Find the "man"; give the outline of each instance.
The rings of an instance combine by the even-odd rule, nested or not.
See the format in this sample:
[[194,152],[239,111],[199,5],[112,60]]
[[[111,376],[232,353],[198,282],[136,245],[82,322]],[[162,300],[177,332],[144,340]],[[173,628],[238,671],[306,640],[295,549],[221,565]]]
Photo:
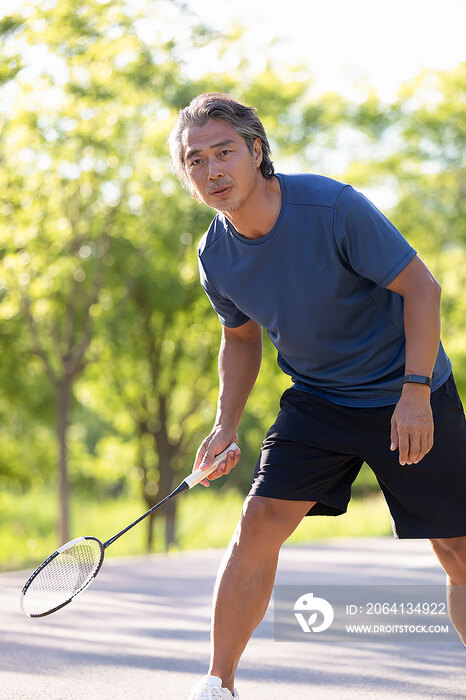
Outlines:
[[[219,570],[214,595],[210,670],[193,689],[190,699],[239,697],[234,687],[234,675],[243,650],[268,607],[280,548],[306,514],[338,515],[346,511],[351,486],[364,460],[374,470],[390,509],[396,538],[428,538],[447,576],[450,615],[462,639],[466,642],[466,430],[463,410],[451,372],[451,364],[440,342],[440,286],[411,246],[371,202],[351,186],[319,175],[275,175],[267,137],[254,109],[218,92],[198,96],[180,113],[169,142],[175,171],[194,196],[218,212],[199,245],[199,266],[202,285],[223,326],[219,358],[219,401],[214,427],[199,448],[194,469],[207,468],[216,454],[238,438],[238,424],[260,368],[263,326],[278,350],[278,365],[295,383],[282,394],[280,414],[265,438],[239,523]],[[234,450],[208,479],[227,475],[238,462],[239,452]]]

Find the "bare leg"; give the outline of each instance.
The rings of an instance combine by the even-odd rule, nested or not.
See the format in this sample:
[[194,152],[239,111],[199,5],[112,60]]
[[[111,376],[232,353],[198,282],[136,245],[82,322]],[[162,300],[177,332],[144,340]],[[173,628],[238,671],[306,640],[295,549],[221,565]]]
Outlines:
[[457,631],[464,645],[466,646],[466,537],[454,537],[456,538],[434,539],[431,540],[432,547],[440,563],[446,572],[448,589],[447,596],[448,607],[451,620]]
[[254,630],[262,619],[267,609],[273,587],[280,547],[292,533],[314,503],[310,501],[293,501],[255,496],[250,496],[245,500],[242,515],[219,569],[214,592],[211,640],[211,659],[209,674],[221,677],[223,686],[233,692],[234,676],[241,656]]

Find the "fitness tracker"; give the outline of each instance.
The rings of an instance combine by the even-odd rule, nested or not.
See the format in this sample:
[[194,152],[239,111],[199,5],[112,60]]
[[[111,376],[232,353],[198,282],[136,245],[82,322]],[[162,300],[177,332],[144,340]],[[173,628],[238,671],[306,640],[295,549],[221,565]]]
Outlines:
[[405,375],[403,379],[403,385],[406,383],[417,383],[426,385],[430,387],[431,385],[431,378],[427,376],[420,375],[416,375],[408,374],[410,375]]

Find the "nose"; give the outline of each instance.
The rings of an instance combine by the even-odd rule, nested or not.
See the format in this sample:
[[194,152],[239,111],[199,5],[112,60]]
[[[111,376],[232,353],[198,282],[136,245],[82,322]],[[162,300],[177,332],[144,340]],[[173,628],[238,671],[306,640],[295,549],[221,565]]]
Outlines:
[[219,166],[221,165],[214,159],[210,158],[208,166],[208,179],[213,181],[214,180],[219,179],[223,177],[223,172]]

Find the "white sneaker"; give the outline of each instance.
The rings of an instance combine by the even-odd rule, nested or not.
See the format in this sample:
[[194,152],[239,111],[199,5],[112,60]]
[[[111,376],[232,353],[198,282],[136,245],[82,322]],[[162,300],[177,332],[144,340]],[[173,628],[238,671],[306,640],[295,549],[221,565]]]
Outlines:
[[197,684],[193,687],[187,700],[228,700],[232,698],[237,699],[240,697],[234,687],[233,695],[227,688],[222,687],[222,681],[219,677],[207,674],[200,679]]

